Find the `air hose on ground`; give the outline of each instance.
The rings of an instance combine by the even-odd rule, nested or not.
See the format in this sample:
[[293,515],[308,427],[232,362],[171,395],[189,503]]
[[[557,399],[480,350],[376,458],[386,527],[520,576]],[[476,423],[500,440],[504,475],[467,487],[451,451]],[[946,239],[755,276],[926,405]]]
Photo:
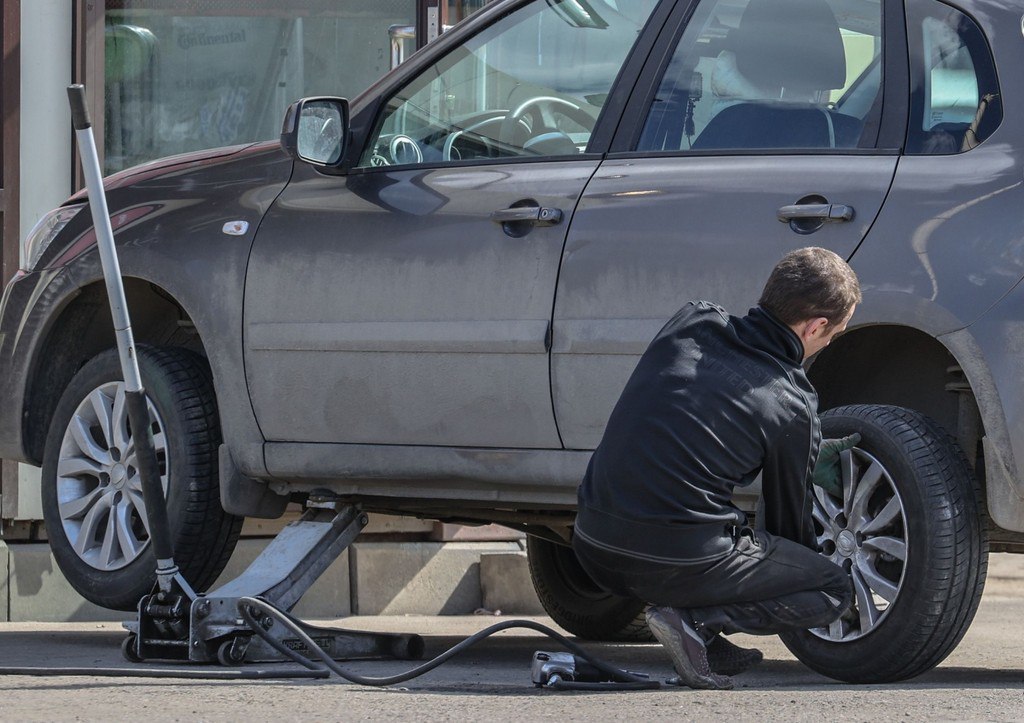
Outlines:
[[[149,668],[0,667],[0,676],[169,678],[177,679],[233,680],[304,679],[325,679],[334,674],[347,681],[361,685],[381,687],[395,685],[418,677],[436,668],[480,641],[501,631],[516,628],[533,630],[545,634],[599,671],[599,680],[567,680],[555,674],[543,687],[558,690],[587,690],[594,691],[659,689],[661,684],[640,674],[619,669],[595,657],[581,646],[549,627],[531,620],[515,619],[494,624],[466,638],[434,658],[405,672],[389,676],[369,677],[345,670],[302,630],[296,618],[259,598],[243,597],[238,600],[239,613],[255,634],[279,652],[305,668],[301,670],[240,669],[236,670],[200,670]],[[290,648],[269,634],[254,614],[254,610],[284,626],[302,641],[307,648],[320,658],[321,665]]]
[[[528,629],[543,633],[589,663],[601,673],[606,682],[555,681],[547,686],[557,689],[615,690],[660,688],[660,683],[629,671],[621,670],[593,656],[582,647],[551,628],[531,620],[515,619],[494,624],[466,638],[434,658],[404,673],[381,677],[366,677],[345,670],[305,633],[292,616],[258,598],[243,597],[238,600],[238,611],[250,628],[274,649],[312,671],[329,671],[350,682],[368,686],[388,686],[404,682],[420,676],[439,666],[466,649],[497,632],[515,628]],[[252,607],[283,625],[300,639],[323,663],[324,668],[272,637],[252,614]]]

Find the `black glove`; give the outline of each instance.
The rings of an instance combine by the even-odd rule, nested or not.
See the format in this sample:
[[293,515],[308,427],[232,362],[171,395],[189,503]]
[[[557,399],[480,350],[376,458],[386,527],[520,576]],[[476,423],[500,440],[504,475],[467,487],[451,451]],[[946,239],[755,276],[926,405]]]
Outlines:
[[857,433],[838,439],[824,439],[820,445],[819,454],[812,475],[811,483],[833,496],[842,497],[842,481],[840,463],[840,452],[854,448],[861,440],[861,436]]

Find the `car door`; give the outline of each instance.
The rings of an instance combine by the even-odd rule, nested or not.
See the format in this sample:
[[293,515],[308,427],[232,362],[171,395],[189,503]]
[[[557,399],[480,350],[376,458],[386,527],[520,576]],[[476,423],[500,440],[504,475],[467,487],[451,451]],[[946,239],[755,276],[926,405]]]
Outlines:
[[431,58],[410,61],[413,68],[353,109],[353,127],[370,129],[347,173],[331,177],[301,163],[261,225],[249,262],[245,302],[246,374],[256,415],[267,440],[278,441],[543,448],[560,447],[551,404],[549,368],[550,324],[556,280],[567,228],[584,187],[599,165],[601,155],[588,146],[612,84],[656,3],[617,3],[612,0],[538,0],[504,4],[504,12],[485,12],[479,32],[454,32]]
[[899,153],[906,93],[906,55],[892,50],[882,28],[902,39],[900,4],[867,0],[704,0],[678,9],[678,26],[665,28],[663,61],[653,53],[607,158],[587,188],[573,221],[558,283],[553,329],[552,381],[557,423],[567,448],[588,449],[598,444],[607,418],[635,362],[657,330],[686,300],[706,298],[739,315],[756,303],[769,271],[785,252],[803,246],[824,246],[848,259],[872,225],[891,184]]

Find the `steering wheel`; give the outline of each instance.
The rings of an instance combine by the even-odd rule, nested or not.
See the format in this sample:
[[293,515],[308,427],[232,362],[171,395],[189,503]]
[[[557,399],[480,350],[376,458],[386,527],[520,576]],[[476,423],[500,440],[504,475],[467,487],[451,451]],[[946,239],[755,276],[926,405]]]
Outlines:
[[[454,148],[454,144],[463,134],[475,132],[488,125],[502,120],[503,116],[501,111],[487,113],[483,118],[470,123],[466,127],[455,130],[446,136],[442,150],[442,157],[444,161],[461,160],[461,156],[457,148]],[[453,151],[456,155],[453,158]]]
[[373,167],[380,167],[394,165],[417,164],[423,162],[424,157],[419,145],[415,140],[405,134],[397,134],[391,137],[387,145],[387,155],[382,147],[375,148],[368,164]]
[[[555,115],[562,115],[588,129],[592,129],[596,120],[579,105],[566,99],[553,96],[536,96],[526,100],[504,117],[499,134],[499,138],[504,148],[521,149],[523,145],[517,141],[517,129],[525,126],[530,128],[531,135],[535,136],[546,131],[560,131],[555,120]],[[535,121],[532,125],[525,122],[525,116],[530,116]]]

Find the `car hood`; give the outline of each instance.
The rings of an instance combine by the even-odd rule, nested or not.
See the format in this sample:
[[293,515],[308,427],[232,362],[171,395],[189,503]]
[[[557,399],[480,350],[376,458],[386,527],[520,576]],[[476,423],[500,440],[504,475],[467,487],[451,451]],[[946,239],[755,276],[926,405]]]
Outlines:
[[[223,147],[174,155],[161,158],[123,170],[104,178],[104,189],[109,191],[161,176],[200,167],[231,156],[240,156],[239,160],[280,145],[277,140]],[[83,188],[68,199],[66,203],[84,202],[87,198],[87,190]]]
[[[110,216],[111,228],[121,243],[141,232],[148,241],[169,238],[167,229],[186,228],[192,230],[205,219],[220,229],[224,222],[244,220],[255,227],[290,177],[294,161],[282,150],[279,141],[268,141],[166,157],[116,173],[103,180]],[[76,214],[42,254],[37,269],[66,266],[96,246],[96,235],[90,212]],[[63,205],[85,204],[88,195],[83,189],[69,198]],[[167,228],[152,226],[158,220]],[[133,227],[136,231],[126,234]]]

